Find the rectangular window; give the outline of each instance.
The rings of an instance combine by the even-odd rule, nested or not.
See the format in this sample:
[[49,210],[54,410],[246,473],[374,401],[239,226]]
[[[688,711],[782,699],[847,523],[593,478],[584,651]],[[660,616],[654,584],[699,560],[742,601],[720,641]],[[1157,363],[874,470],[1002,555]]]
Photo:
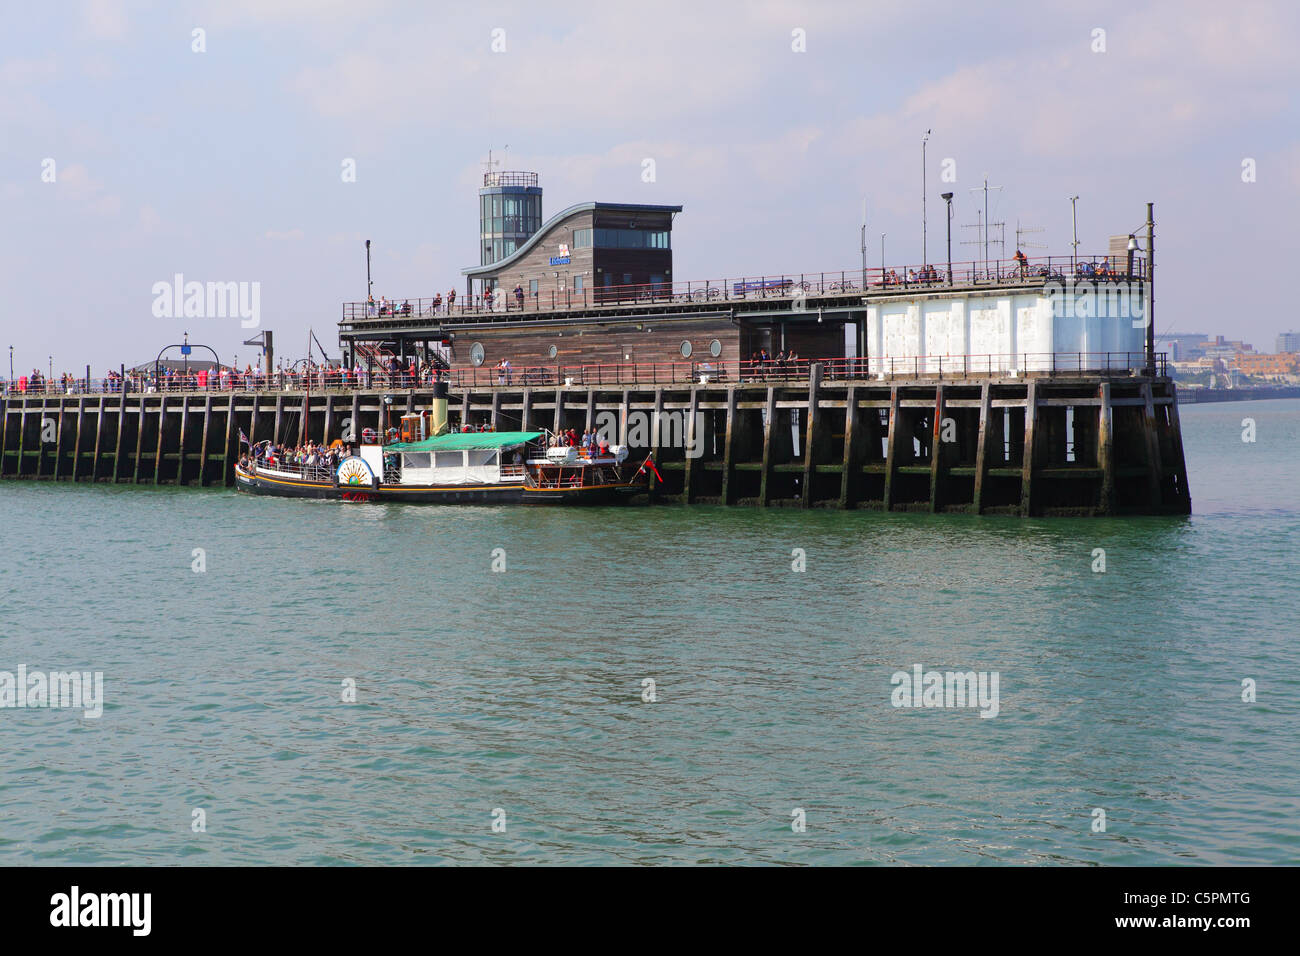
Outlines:
[[499,195],[495,195],[491,197],[492,203],[492,216],[497,217],[502,215],[502,197]]
[[464,452],[458,451],[444,451],[435,453],[435,467],[440,468],[459,468],[464,466]]
[[535,296],[538,292],[539,288],[539,279],[529,279],[529,293]]
[[504,240],[504,245],[503,247],[504,255],[508,257],[516,251],[516,240],[508,238]]
[[502,239],[495,239],[493,242],[494,262],[500,260],[503,256],[502,252],[503,244]]
[[[592,230],[594,245],[599,248],[640,249],[646,248],[665,249],[670,248],[670,232],[659,230],[625,229],[613,228],[597,228]],[[582,247],[586,243],[579,240],[579,235],[589,230],[574,230],[575,246]]]
[[585,285],[584,276],[579,275],[574,277],[574,291],[579,292],[583,292]]
[[424,469],[430,467],[430,453],[405,453],[403,456],[403,467],[410,469]]
[[573,235],[573,244],[574,248],[589,248],[592,244],[592,229],[588,228],[582,229],[575,229]]

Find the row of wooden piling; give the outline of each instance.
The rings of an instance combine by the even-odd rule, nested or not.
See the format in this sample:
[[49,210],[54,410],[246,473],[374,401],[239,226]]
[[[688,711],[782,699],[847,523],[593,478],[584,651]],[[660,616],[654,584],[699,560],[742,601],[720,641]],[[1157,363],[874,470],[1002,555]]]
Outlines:
[[[612,420],[624,442],[633,412],[651,421],[649,447],[663,480],[652,483],[656,499],[703,503],[1037,514],[1190,513],[1190,503],[1174,383],[1166,378],[1078,375],[1067,378],[826,380],[817,364],[807,380],[603,387],[491,387],[453,391],[450,402],[452,424],[491,425],[499,430],[588,429]],[[231,485],[243,435],[251,440],[359,442],[363,429],[396,425],[400,414],[429,407],[429,389],[313,392],[222,392],[85,395],[11,395],[4,398],[0,477],[141,484]],[[684,416],[683,443],[702,452],[693,457],[656,424],[673,415]]]

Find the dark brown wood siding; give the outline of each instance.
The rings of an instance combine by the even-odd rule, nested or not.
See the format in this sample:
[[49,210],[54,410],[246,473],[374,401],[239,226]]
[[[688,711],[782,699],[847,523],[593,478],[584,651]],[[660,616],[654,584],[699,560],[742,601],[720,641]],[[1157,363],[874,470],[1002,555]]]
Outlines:
[[[610,325],[605,328],[568,326],[562,328],[534,329],[498,329],[458,332],[451,346],[452,368],[472,368],[470,350],[475,341],[484,347],[484,367],[492,367],[507,358],[514,367],[595,364],[687,362],[735,362],[740,356],[740,331],[725,318],[656,324],[653,320],[643,323],[639,331],[634,323]],[[721,344],[721,355],[716,358],[710,355],[710,345],[715,339]],[[682,358],[682,341],[690,341],[692,353],[690,359]],[[556,346],[556,357],[550,357],[550,346]]]

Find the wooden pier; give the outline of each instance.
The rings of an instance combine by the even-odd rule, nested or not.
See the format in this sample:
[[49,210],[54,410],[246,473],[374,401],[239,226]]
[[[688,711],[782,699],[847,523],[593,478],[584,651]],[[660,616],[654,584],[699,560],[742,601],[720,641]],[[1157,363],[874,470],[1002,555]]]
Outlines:
[[[483,386],[452,389],[448,408],[453,425],[490,423],[502,430],[614,427],[623,442],[639,416],[663,480],[652,487],[656,500],[685,503],[1044,515],[1185,514],[1191,510],[1174,383],[1170,379],[1133,373],[971,377],[827,378],[816,363],[801,380],[613,386]],[[358,441],[364,428],[381,428],[406,412],[430,407],[430,388],[311,391],[228,391],[70,395],[9,395],[4,397],[0,479],[230,487],[242,430],[253,442],[274,438],[294,445],[306,416],[305,436],[316,441]]]

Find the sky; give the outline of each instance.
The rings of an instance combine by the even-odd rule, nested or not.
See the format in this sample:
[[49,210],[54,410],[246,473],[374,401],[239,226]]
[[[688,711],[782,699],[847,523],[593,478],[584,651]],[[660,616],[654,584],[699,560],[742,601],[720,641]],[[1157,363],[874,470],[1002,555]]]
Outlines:
[[[864,202],[869,265],[896,265],[922,262],[922,139],[927,132],[928,261],[945,260],[944,191],[954,191],[953,260],[980,258],[973,228],[987,175],[992,221],[1005,221],[1008,257],[1020,223],[1028,256],[1070,255],[1072,196],[1076,196],[1080,255],[1104,254],[1108,236],[1136,231],[1155,202],[1158,333],[1217,333],[1272,351],[1277,332],[1300,326],[1283,293],[1300,209],[1299,4],[1254,2],[1076,3],[779,2],[409,3],[376,0],[48,1],[3,0],[0,51],[0,347],[13,346],[15,370],[93,371],[146,362],[183,335],[245,365],[256,351],[243,340],[271,328],[280,356],[301,358],[311,329],[335,358],[341,303],[366,297],[364,239],[372,239],[375,293],[402,300],[465,287],[460,268],[477,264],[477,194],[489,149],[508,168],[540,173],[545,217],[583,201],[682,204],[672,237],[676,280],[858,269]],[[159,315],[155,283],[185,281],[258,284],[259,327],[237,317]]]

